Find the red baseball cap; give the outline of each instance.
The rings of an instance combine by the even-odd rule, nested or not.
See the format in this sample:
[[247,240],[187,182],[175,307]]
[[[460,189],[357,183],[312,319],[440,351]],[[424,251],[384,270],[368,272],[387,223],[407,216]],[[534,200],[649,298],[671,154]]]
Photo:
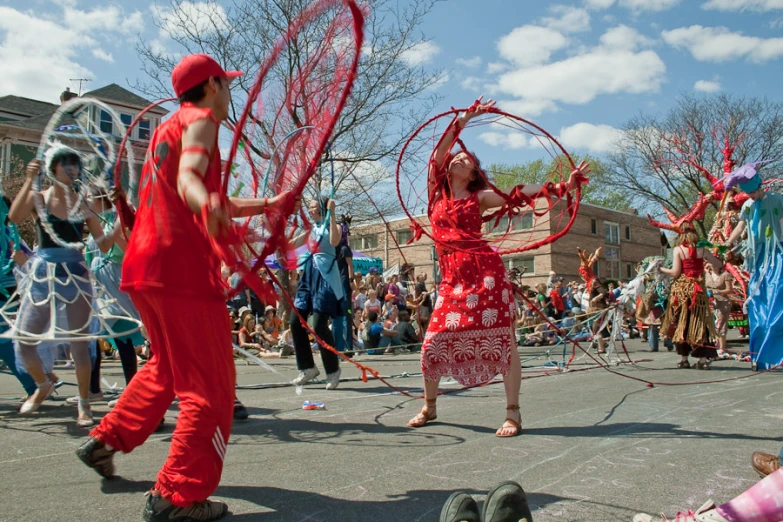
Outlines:
[[172,84],[177,98],[194,87],[206,81],[211,77],[216,77],[232,79],[245,74],[240,71],[233,71],[227,72],[220,66],[216,60],[209,56],[204,54],[191,54],[183,58],[174,68],[172,72]]

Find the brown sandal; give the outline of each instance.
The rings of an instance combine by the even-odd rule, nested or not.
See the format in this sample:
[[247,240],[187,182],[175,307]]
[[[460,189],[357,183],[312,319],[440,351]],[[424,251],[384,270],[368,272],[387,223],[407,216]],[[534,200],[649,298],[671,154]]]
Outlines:
[[430,409],[435,410],[436,399],[425,399],[425,406],[414,418],[409,421],[407,425],[415,428],[422,427],[428,423],[437,419],[437,414],[430,414]]
[[[511,437],[519,435],[521,432],[521,427],[520,423],[513,419],[508,416],[505,420],[504,425],[496,432],[496,436],[501,437]],[[519,412],[519,405],[511,405],[506,408],[507,411],[514,411]],[[501,435],[500,432],[505,429],[514,429],[513,433],[506,435]],[[506,426],[506,423],[510,423],[512,426]]]
[[690,363],[687,361],[680,361],[682,362],[678,363],[677,368],[686,368],[686,369],[690,368]]
[[710,364],[707,362],[701,363],[703,362],[698,362],[695,364],[695,368],[701,370],[710,370]]

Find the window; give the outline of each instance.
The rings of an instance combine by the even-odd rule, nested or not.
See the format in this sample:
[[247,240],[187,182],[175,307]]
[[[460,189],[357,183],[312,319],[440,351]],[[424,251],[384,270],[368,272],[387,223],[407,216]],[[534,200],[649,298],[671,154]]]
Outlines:
[[629,262],[626,266],[626,278],[629,280],[633,278],[633,277],[632,270],[633,272],[632,266]]
[[615,223],[604,222],[604,228],[605,242],[609,244],[620,244],[619,225]]
[[525,257],[513,258],[509,260],[508,267],[510,269],[515,268],[521,272],[529,275],[535,273],[535,257],[531,256]]
[[625,239],[628,241],[632,240],[631,239],[631,228],[630,226],[626,226],[625,229]]
[[606,273],[604,277],[611,279],[620,279],[621,276],[620,271],[620,263],[619,248],[605,248],[604,252],[606,260]]
[[362,238],[360,237],[356,237],[354,238],[350,238],[349,241],[349,245],[352,250],[359,251],[363,249]]
[[362,236],[363,244],[363,249],[374,249],[378,248],[378,235],[369,235],[367,236]]
[[113,134],[113,121],[111,116],[106,110],[101,110],[100,113],[99,127],[101,132],[107,134]]
[[[527,212],[523,214],[516,216],[512,219],[510,230],[528,230],[534,228],[533,212]],[[494,232],[504,232],[509,230],[509,220],[508,216],[502,216],[498,223],[498,226],[493,229]]]
[[593,235],[597,235],[597,220],[595,219],[591,219],[591,232]]
[[122,123],[126,128],[127,129],[131,124],[133,120],[133,116],[124,113],[120,113],[120,119]]
[[396,230],[396,238],[399,245],[404,245],[408,243],[408,241],[412,239],[412,233],[410,229]]
[[140,120],[138,123],[138,139],[143,140],[149,140],[150,136],[151,122],[148,120]]

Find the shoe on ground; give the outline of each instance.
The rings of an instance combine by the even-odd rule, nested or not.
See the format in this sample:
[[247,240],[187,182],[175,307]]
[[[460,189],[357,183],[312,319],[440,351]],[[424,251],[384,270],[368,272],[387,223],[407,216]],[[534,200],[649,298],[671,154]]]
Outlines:
[[299,374],[292,382],[293,385],[299,386],[303,385],[309,382],[318,376],[320,372],[317,368],[313,367],[305,370],[299,370]]
[[[102,391],[97,393],[90,393],[88,397],[90,404],[92,404],[104,401],[105,399]],[[78,395],[76,396],[67,398],[66,403],[73,405],[77,405],[80,397]]]
[[656,517],[642,513],[638,514],[633,518],[633,522],[730,522],[719,514],[713,501],[709,500],[695,512],[691,511],[683,513],[678,513],[674,519],[668,519],[662,516]]
[[113,457],[117,450],[107,450],[103,442],[93,437],[89,437],[89,439],[76,450],[76,455],[84,464],[93,469],[100,475],[105,478],[110,478],[114,476],[115,468],[113,461]]
[[753,467],[761,477],[765,477],[778,470],[780,466],[779,457],[775,455],[768,454],[760,452],[754,452],[752,455],[751,462]]
[[111,410],[112,409],[117,405],[119,399],[114,399],[108,402],[108,406]]
[[334,390],[338,388],[340,381],[341,370],[338,368],[336,372],[332,373],[328,373],[326,377],[327,384],[326,385],[326,390]]
[[532,522],[533,518],[529,507],[526,494],[522,488],[518,483],[511,481],[507,481],[499,484],[490,491],[484,504],[482,519],[485,522]]
[[159,433],[163,431],[165,428],[165,417],[161,419],[158,425],[155,430],[155,433]]
[[443,507],[440,515],[439,522],[481,522],[481,516],[477,505],[474,499],[466,493],[462,492],[454,492],[447,500]]
[[248,410],[246,408],[238,399],[235,399],[234,404],[233,412],[233,416],[234,420],[246,420],[249,416]]
[[152,491],[147,494],[147,499],[143,514],[144,520],[148,522],[197,522],[218,520],[228,514],[228,505],[222,502],[206,500],[202,502],[196,502],[187,507],[179,507],[174,505],[163,497],[156,491]]

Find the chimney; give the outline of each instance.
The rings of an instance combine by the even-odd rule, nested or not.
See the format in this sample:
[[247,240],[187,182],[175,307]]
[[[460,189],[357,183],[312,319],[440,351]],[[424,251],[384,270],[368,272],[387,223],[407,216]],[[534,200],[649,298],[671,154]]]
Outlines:
[[60,96],[60,100],[61,104],[62,104],[74,98],[78,97],[78,95],[72,92],[71,92],[69,87],[66,87],[65,91],[62,92]]

